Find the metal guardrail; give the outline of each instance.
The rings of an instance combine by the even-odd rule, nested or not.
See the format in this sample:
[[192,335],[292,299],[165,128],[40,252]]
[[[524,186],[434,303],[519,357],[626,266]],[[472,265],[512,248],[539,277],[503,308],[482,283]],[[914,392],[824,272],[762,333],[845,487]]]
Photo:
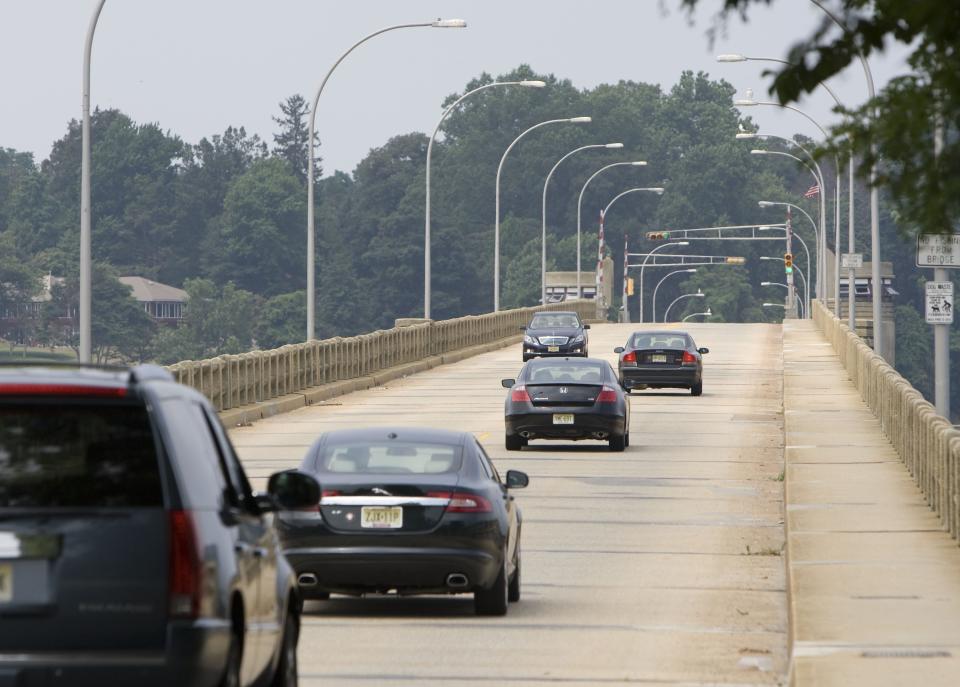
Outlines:
[[916,389],[820,303],[816,302],[813,308],[814,320],[830,342],[864,400],[881,423],[882,428],[925,496],[929,505],[939,516],[954,540],[960,536],[960,434]]
[[200,361],[183,361],[167,367],[177,381],[203,393],[219,412],[262,401],[325,384],[368,376],[389,368],[472,347],[504,340],[518,335],[520,326],[526,324],[535,311],[576,311],[584,319],[594,319],[596,306],[593,300],[579,300],[438,321],[426,322],[344,338],[339,337],[283,346],[277,349],[222,356]]

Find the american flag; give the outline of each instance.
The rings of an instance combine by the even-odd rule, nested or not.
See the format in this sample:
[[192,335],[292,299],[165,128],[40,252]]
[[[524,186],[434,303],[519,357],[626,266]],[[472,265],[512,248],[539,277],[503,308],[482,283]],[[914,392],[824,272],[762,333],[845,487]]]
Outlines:
[[819,185],[813,185],[805,192],[804,197],[807,198],[811,198],[815,196],[819,195],[820,191]]

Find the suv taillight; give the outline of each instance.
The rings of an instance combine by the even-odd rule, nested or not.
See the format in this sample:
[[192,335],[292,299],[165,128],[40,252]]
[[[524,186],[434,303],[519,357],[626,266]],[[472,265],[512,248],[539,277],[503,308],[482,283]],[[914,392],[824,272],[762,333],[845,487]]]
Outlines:
[[618,401],[616,391],[612,387],[604,385],[596,399],[596,403],[615,403]]
[[182,510],[171,510],[169,514],[169,612],[171,616],[193,618],[197,617],[200,612],[202,572],[194,525],[189,512]]
[[631,363],[635,364],[637,362],[636,351],[631,351],[623,355],[622,362],[625,363]]
[[520,385],[512,388],[511,393],[511,402],[531,402],[531,398],[524,385]]
[[685,350],[682,355],[682,361],[681,361],[683,365],[687,365],[696,364],[697,360],[696,356],[691,353]]

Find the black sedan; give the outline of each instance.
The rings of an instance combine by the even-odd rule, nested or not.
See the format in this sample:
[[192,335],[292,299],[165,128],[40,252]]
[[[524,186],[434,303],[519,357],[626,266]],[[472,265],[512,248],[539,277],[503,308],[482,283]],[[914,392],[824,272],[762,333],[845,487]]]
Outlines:
[[507,450],[520,450],[531,439],[585,439],[608,440],[610,451],[623,451],[629,444],[629,425],[630,403],[610,364],[602,360],[586,358],[549,358],[531,360],[525,364],[517,379],[502,379],[502,385],[510,390],[505,401],[505,442]]
[[510,469],[503,479],[473,434],[443,430],[404,428],[369,428],[328,432],[318,437],[301,464],[301,470],[317,477],[323,487],[321,502],[307,510],[281,512],[279,531],[285,554],[297,573],[302,596],[306,599],[328,599],[331,592],[352,595],[371,593],[424,594],[472,594],[477,615],[504,615],[509,601],[520,600],[520,544],[521,514],[509,489],[527,487],[528,475]]
[[542,356],[588,356],[588,337],[586,330],[590,330],[590,325],[583,323],[576,312],[542,312],[534,315],[527,326],[521,327],[525,332],[523,343],[523,361]]
[[703,390],[702,375],[703,368],[702,355],[710,352],[708,348],[697,348],[692,336],[683,331],[640,331],[632,334],[624,347],[618,347],[613,350],[620,355],[618,366],[620,383],[626,390],[650,388],[687,388],[695,396],[701,395]]

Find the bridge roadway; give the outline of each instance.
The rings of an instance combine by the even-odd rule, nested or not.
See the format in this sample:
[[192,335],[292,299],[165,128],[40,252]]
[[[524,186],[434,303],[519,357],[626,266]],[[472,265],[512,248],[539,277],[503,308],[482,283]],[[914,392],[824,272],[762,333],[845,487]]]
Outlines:
[[[311,441],[324,430],[375,425],[423,425],[461,429],[476,433],[501,469],[516,468],[530,473],[531,487],[516,494],[523,511],[523,597],[504,618],[477,618],[469,597],[347,598],[306,604],[299,655],[301,679],[304,685],[616,684],[630,682],[678,685],[781,683],[786,673],[788,624],[784,557],[783,504],[784,447],[781,327],[768,325],[689,325],[698,345],[707,347],[703,397],[677,392],[646,392],[633,396],[631,446],[622,454],[608,452],[605,444],[536,442],[518,454],[504,450],[501,378],[515,376],[521,365],[517,345],[235,429],[230,433],[251,476],[259,484],[272,471],[297,465]],[[637,325],[603,324],[591,329],[591,354],[615,362],[613,351]]]

